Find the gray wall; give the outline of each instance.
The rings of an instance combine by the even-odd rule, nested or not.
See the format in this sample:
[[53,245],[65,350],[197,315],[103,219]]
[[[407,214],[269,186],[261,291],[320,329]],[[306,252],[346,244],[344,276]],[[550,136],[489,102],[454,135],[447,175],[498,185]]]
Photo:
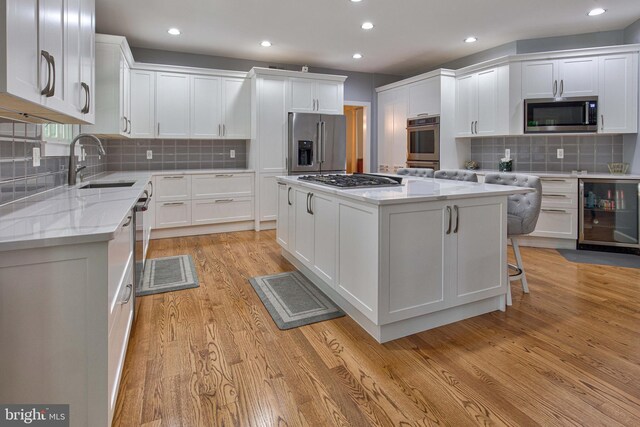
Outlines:
[[[297,71],[301,70],[301,65],[274,63],[250,60],[176,52],[132,47],[132,52],[136,61],[146,63],[197,67],[241,71],[247,72],[254,67],[265,67],[274,66]],[[377,126],[375,125],[377,116],[377,97],[374,88],[403,79],[402,76],[356,72],[316,67],[310,67],[308,71],[318,73],[343,75],[347,76],[344,88],[346,101],[370,102],[372,106],[371,111],[372,123],[370,127],[372,145],[370,154],[372,170],[377,163]]]

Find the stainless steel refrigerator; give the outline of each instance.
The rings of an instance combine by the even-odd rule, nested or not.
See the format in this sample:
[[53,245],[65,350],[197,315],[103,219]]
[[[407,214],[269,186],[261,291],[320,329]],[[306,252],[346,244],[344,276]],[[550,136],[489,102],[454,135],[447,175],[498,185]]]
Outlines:
[[309,113],[288,113],[288,175],[303,174],[334,173],[346,173],[346,121],[344,115],[325,115]]

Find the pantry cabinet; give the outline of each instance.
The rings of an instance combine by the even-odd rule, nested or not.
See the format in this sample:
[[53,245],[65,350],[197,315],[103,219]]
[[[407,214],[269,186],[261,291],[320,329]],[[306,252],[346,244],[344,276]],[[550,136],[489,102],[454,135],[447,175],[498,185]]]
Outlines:
[[378,127],[378,170],[381,172],[394,172],[399,168],[405,167],[407,159],[407,136],[406,131],[409,94],[407,87],[401,87],[393,89],[387,90],[378,93],[378,110],[379,114]]
[[318,80],[303,78],[290,78],[290,112],[314,112],[322,114],[343,114],[344,97],[343,81]]
[[30,122],[91,123],[94,118],[90,108],[91,102],[90,93],[94,85],[93,71],[94,61],[92,43],[95,32],[94,27],[95,6],[92,0],[8,0],[2,3],[3,10],[0,26],[4,45],[3,54],[0,58],[0,67],[5,71],[0,78],[0,116]]

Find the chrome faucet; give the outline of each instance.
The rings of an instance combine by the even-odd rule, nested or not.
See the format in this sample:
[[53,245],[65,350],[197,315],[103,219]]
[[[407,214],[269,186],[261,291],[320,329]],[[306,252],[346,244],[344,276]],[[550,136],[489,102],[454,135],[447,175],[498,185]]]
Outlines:
[[75,155],[75,146],[78,141],[83,138],[88,138],[92,140],[96,143],[100,155],[105,155],[106,153],[102,145],[100,140],[95,136],[91,134],[85,134],[81,133],[76,136],[72,141],[70,145],[69,169],[68,176],[68,185],[72,186],[76,185],[77,172],[87,167],[85,166],[77,167],[77,158]]

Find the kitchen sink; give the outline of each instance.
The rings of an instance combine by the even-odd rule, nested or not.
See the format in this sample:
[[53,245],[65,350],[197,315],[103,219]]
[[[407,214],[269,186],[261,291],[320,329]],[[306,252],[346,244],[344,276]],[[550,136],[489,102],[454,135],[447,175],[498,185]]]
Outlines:
[[133,186],[136,182],[107,182],[103,183],[97,182],[99,183],[89,183],[79,188],[82,189],[93,189],[110,188],[114,188],[129,187]]

